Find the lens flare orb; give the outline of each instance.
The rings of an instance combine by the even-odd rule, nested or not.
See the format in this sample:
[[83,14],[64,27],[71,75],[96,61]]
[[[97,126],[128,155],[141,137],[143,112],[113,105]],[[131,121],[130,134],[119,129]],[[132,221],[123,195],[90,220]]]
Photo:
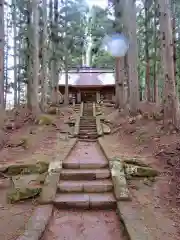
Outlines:
[[110,36],[107,36],[103,39],[102,48],[110,53],[112,56],[117,57],[124,57],[127,52],[129,47],[129,43],[127,38],[122,34],[114,34]]

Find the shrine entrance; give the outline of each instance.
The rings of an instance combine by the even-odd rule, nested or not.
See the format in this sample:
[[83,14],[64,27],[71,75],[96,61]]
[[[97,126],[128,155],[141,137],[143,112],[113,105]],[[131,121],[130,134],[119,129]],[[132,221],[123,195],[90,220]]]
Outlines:
[[86,102],[96,102],[96,91],[82,91],[81,94],[81,101]]

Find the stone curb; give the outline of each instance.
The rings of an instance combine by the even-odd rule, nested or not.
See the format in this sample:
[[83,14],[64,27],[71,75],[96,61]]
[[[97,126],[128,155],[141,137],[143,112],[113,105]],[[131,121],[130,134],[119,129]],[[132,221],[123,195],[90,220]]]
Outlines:
[[[130,199],[130,194],[127,185],[124,169],[123,165],[121,162],[113,161],[109,162],[109,166],[111,173],[113,183],[114,187],[114,192],[117,201],[129,201]],[[106,152],[108,149],[107,150],[103,147],[102,138],[99,138],[98,141],[101,148],[103,152],[107,159],[109,159],[108,157],[108,153]]]
[[74,128],[74,135],[73,133],[74,137],[77,137],[79,133],[80,119],[80,115],[78,115],[76,119],[75,125]]
[[[153,240],[155,239],[149,231],[142,219],[142,215],[136,208],[132,207],[132,202],[130,201],[122,201],[128,199],[120,199],[118,200],[117,201],[117,206],[119,217],[124,227],[124,230],[130,240]],[[99,138],[98,140],[100,147],[107,159],[109,159],[107,153],[108,149],[106,150],[104,149],[102,141],[102,138]],[[124,169],[123,167],[123,173],[121,170],[121,175],[119,171],[118,169],[119,175],[120,177],[124,175]],[[112,163],[113,165],[112,160],[110,164],[109,162],[110,168],[111,168]],[[126,181],[125,176],[123,177]],[[113,175],[112,172],[110,174]],[[115,195],[117,194],[115,191]],[[114,166],[115,168],[117,167],[115,166]],[[120,187],[117,188],[120,189]],[[113,180],[113,176],[112,177]]]
[[94,101],[93,104],[93,116],[96,117],[96,105]]
[[96,119],[96,127],[98,136],[101,137],[103,135],[103,131],[100,119],[100,116],[96,116],[96,105],[97,104],[93,103],[93,115]]
[[83,116],[83,112],[84,106],[83,101],[80,106],[80,117]]
[[62,163],[64,159],[68,156],[76,144],[78,140],[76,139],[71,139],[72,144],[69,147],[68,151],[63,154],[64,155],[58,156],[56,157],[54,161],[49,164],[49,167],[47,176],[45,180],[39,200],[40,205],[41,204],[45,204],[52,203],[55,198],[57,190],[58,184],[60,178],[60,174],[62,167]]
[[80,121],[81,117],[83,114],[83,101],[80,106],[80,113],[77,115],[75,124],[74,129],[74,135],[73,133],[74,137],[77,137],[79,133]]
[[100,121],[100,117],[98,116],[96,116],[96,123],[97,133],[100,138],[103,134],[103,131],[102,126]]
[[125,228],[126,234],[127,234],[129,239],[132,240],[141,240],[139,239],[146,240],[153,240],[157,238],[152,234],[144,223],[142,216],[142,214],[134,207],[132,207],[131,202],[120,202],[120,200],[117,204],[118,212],[120,219],[123,224]]
[[37,207],[34,211],[32,216],[31,216],[29,220],[25,226],[25,230],[23,234],[16,239],[17,240],[39,240],[41,237],[50,219],[52,214],[53,206],[51,205],[45,205],[43,206]]

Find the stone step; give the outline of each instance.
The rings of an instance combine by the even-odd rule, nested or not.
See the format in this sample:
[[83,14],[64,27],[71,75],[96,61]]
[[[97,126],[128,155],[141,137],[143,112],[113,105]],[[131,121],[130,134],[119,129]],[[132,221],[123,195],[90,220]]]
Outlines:
[[96,139],[86,139],[86,140],[78,138],[80,139],[77,139],[81,142],[96,142],[98,140]]
[[88,123],[80,122],[80,127],[96,127],[96,123],[92,123],[86,122]]
[[88,128],[84,127],[80,127],[79,130],[83,132],[86,131],[90,132],[94,131],[93,132],[98,130],[94,127],[89,128],[87,127]]
[[86,121],[92,122],[94,123],[95,121],[96,123],[95,119],[81,119],[83,118],[79,119],[83,122],[88,122]]
[[88,131],[89,132],[84,133],[86,132],[79,132],[79,136],[87,136],[85,137],[92,136],[97,136],[97,132],[91,133]]
[[80,120],[80,126],[91,127],[96,127],[96,123],[85,122],[81,122]]
[[92,123],[96,123],[96,120],[92,119],[80,119],[80,122],[85,122],[86,123],[87,122]]
[[67,208],[71,208],[90,209],[115,209],[116,207],[116,200],[113,194],[108,192],[106,193],[63,193],[57,194],[57,195],[54,201],[54,205],[58,208],[62,209]]
[[79,132],[79,136],[84,135],[89,136],[93,136],[97,135],[97,131],[95,130],[90,132],[89,130],[85,131],[80,130]]
[[80,124],[92,125],[95,126],[97,124],[95,123],[97,122],[93,121],[94,122],[90,121],[86,120],[88,121],[82,120],[80,120]]
[[82,134],[77,136],[79,137],[77,138],[84,139],[97,139],[98,137],[98,135],[86,135]]
[[85,181],[64,181],[60,180],[60,182],[58,185],[58,191],[61,192],[77,192],[94,193],[99,193],[108,192],[113,190],[113,185],[111,180],[107,179],[103,180]]
[[62,165],[64,169],[98,169],[105,168],[109,166],[107,161],[100,160],[98,161],[95,159],[85,159],[87,160],[82,159],[78,160],[79,159],[69,159],[68,161],[68,159],[64,161]]
[[90,128],[88,129],[95,128],[96,128],[96,125],[95,124],[91,125],[88,125],[80,124],[80,128],[88,128],[86,129]]
[[96,128],[90,129],[81,129],[81,127],[79,131],[83,133],[88,133],[89,134],[93,133],[97,133],[97,132]]
[[106,179],[110,178],[111,174],[110,175],[110,170],[105,168],[101,168],[103,169],[63,169],[61,170],[60,179],[63,180],[91,180],[102,179]]

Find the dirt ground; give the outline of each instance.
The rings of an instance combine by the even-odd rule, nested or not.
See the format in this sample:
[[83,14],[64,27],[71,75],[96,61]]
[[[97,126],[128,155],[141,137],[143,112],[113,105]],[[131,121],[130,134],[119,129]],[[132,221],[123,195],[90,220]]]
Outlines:
[[[153,213],[152,218],[148,218],[152,221],[157,218],[160,224],[167,232],[173,221],[173,226],[177,231],[175,234],[168,239],[180,239],[180,226],[179,228],[180,215],[180,133],[173,132],[164,132],[162,129],[162,121],[156,121],[142,117],[136,118],[136,120],[124,116],[112,107],[104,107],[103,111],[106,117],[110,121],[109,125],[113,133],[104,137],[111,157],[116,156],[138,157],[160,171],[160,175],[152,185],[147,185],[144,179],[140,180],[134,179],[128,181],[132,197],[135,204],[139,202],[143,209]],[[49,159],[54,153],[54,148],[57,138],[57,132],[63,136],[65,132],[71,131],[65,123],[73,113],[71,108],[66,109],[62,108],[60,115],[53,117],[53,124],[47,125],[39,125],[33,123],[29,114],[24,109],[24,117],[18,116],[13,123],[13,129],[8,127],[5,132],[3,144],[0,151],[0,166],[9,163],[32,161],[37,158]],[[0,177],[0,239],[5,240],[14,240],[23,230],[25,221],[26,223],[36,205],[36,200],[32,200],[17,204],[8,204],[6,200],[6,196],[10,183],[8,179]],[[164,216],[172,221],[170,223],[162,221]],[[25,139],[25,144],[18,146],[18,143]],[[6,125],[10,124],[7,120]]]
[[[57,137],[58,135],[58,139],[68,134],[67,132],[71,131],[70,127],[65,123],[74,112],[73,112],[72,108],[66,108],[68,109],[62,107],[59,115],[45,115],[51,120],[52,124],[48,125],[34,123],[30,115],[26,109],[22,109],[18,111],[18,115],[11,112],[8,113],[8,117],[5,124],[5,128],[3,134],[5,136],[5,140],[1,146],[0,153],[0,167],[7,164],[12,163],[32,162],[35,160],[50,161],[50,160],[54,154],[54,150],[56,145]],[[7,178],[0,177],[0,240],[14,240],[22,233],[24,229],[24,225],[28,220],[32,213],[37,203],[34,199],[16,204],[9,204],[7,201],[7,193],[11,185],[11,181]],[[24,144],[21,142],[24,141]]]
[[[180,239],[180,229],[179,225],[180,219],[180,134],[174,131],[168,132],[163,130],[162,125],[162,121],[157,121],[139,116],[136,119],[128,117],[111,107],[105,107],[103,111],[113,134],[105,136],[105,142],[107,145],[110,157],[119,156],[123,156],[129,158],[137,157],[154,168],[160,171],[160,174],[154,183],[148,184],[146,179],[132,179],[127,181],[129,185],[134,204],[139,203],[143,212],[149,212],[148,221],[152,222],[156,219],[160,231],[169,232],[167,239]],[[170,230],[170,226],[174,228]]]

